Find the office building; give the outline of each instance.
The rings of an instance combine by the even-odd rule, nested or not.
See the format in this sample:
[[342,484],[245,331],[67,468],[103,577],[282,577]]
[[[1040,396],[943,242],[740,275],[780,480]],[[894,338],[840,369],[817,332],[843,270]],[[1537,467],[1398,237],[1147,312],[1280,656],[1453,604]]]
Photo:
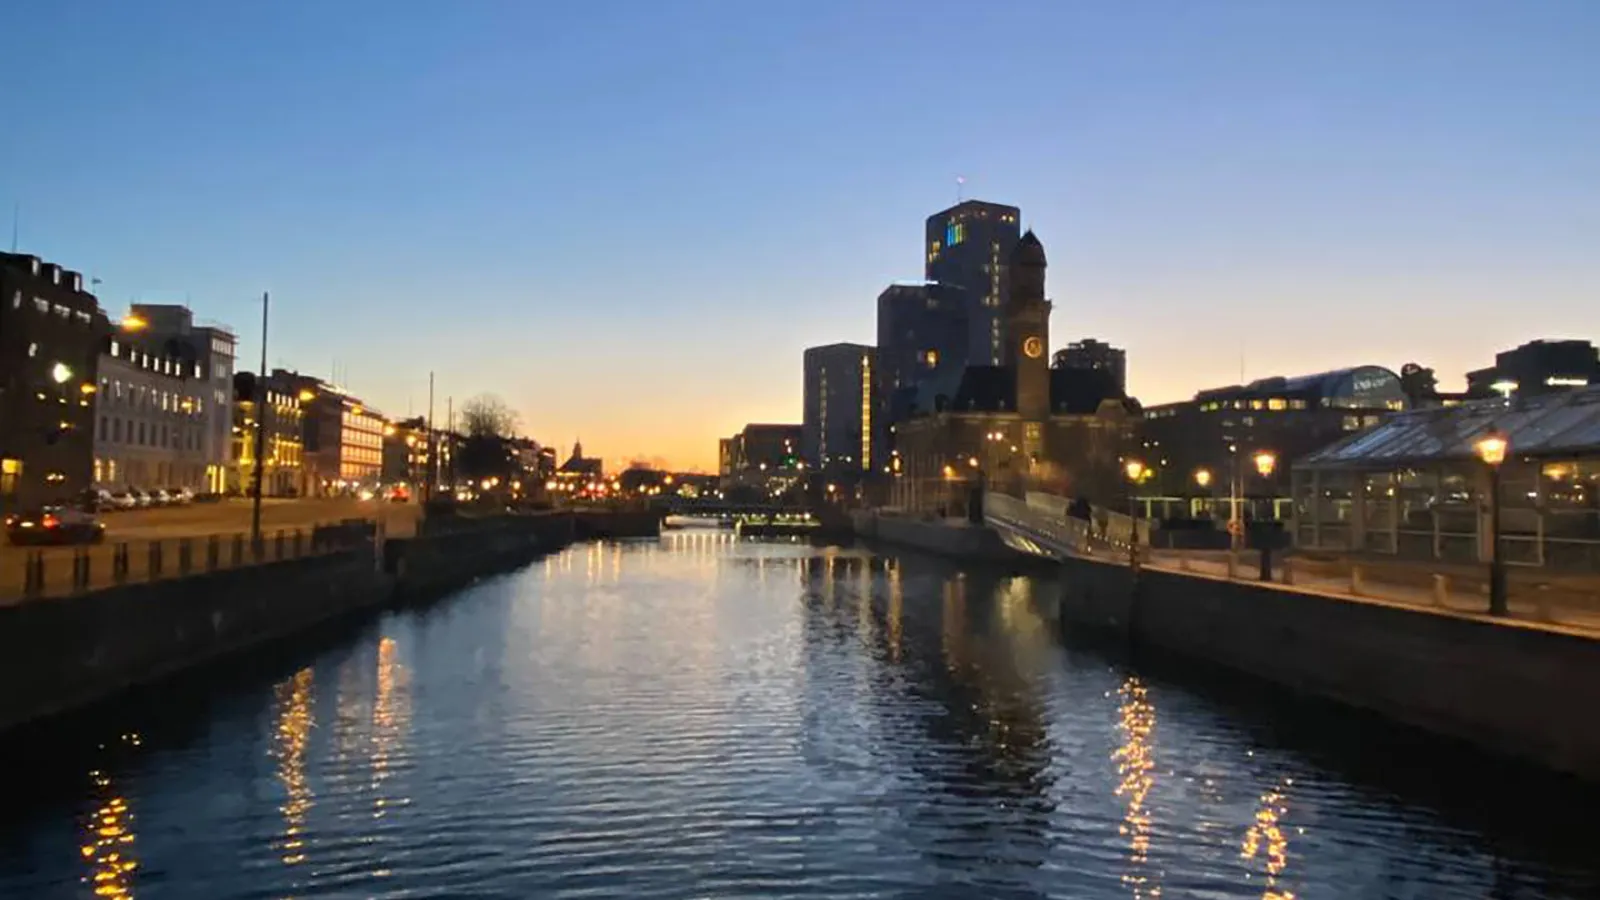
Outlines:
[[918,411],[932,412],[939,396],[952,397],[967,363],[968,319],[961,294],[936,284],[899,284],[889,286],[878,296],[876,326],[877,334],[876,357],[878,391],[884,429]]
[[206,462],[206,492],[222,492],[226,488],[233,461],[233,443],[232,434],[236,338],[229,327],[213,323],[197,323],[188,307],[172,304],[134,304],[123,324],[126,331],[136,330],[170,356],[200,362],[208,377],[201,426],[201,450]]
[[1133,405],[1125,398],[1082,390],[1073,378],[1075,370],[1051,369],[1046,351],[1051,305],[1045,296],[1046,257],[1041,243],[1030,231],[1017,242],[1007,260],[1008,290],[1004,334],[1011,336],[998,364],[967,365],[954,394],[932,412],[921,412],[896,425],[897,435],[891,463],[891,503],[902,508],[949,515],[977,513],[973,503],[979,485],[1016,495],[1041,489],[1106,505],[1123,503],[1126,493],[1120,467],[1133,424]]
[[9,509],[68,499],[92,485],[94,452],[94,410],[99,358],[110,326],[93,295],[85,291],[81,274],[26,254],[0,253],[0,508]]
[[1053,356],[1052,368],[1100,374],[1094,377],[1102,381],[1106,390],[1120,396],[1126,395],[1126,351],[1091,338],[1086,338],[1069,344]]
[[872,347],[850,343],[838,343],[806,349],[803,359],[804,376],[801,456],[808,466],[820,471],[840,474],[873,471],[881,446],[876,435],[875,351]]
[[[257,432],[261,429],[262,452],[265,462],[261,474],[263,496],[274,497],[302,496],[311,493],[303,463],[304,419],[298,387],[294,383],[268,376],[262,385],[254,372],[238,372],[234,377],[233,473],[229,487],[230,491],[252,496],[255,487],[256,449]],[[265,390],[264,405],[258,391]]]
[[[384,459],[384,440],[387,423],[382,415],[342,388],[314,377],[276,368],[271,374],[274,383],[283,385],[298,398],[302,414],[302,455],[307,493],[316,496],[336,496],[378,486],[382,480]],[[445,465],[445,450],[440,448],[440,465]]]
[[1489,397],[1498,394],[1516,394],[1526,396],[1569,390],[1600,383],[1600,354],[1591,342],[1579,340],[1535,340],[1510,350],[1498,353],[1493,366],[1471,372],[1467,376],[1467,396],[1472,397]]
[[1009,291],[1008,264],[1021,233],[1019,208],[974,200],[968,200],[928,217],[925,223],[925,281],[937,283],[959,296],[967,318],[967,345],[962,365],[1002,365],[1010,337],[1006,332]]
[[98,367],[94,453],[94,482],[110,489],[130,487],[148,490],[186,488],[196,493],[213,492],[207,477],[209,461],[203,436],[212,402],[209,377],[204,365],[185,354],[171,355],[168,345],[141,333],[120,332],[106,339]]
[[[1288,488],[1295,461],[1354,432],[1377,425],[1388,415],[1411,405],[1401,377],[1387,367],[1367,365],[1310,375],[1262,378],[1248,384],[1200,391],[1192,400],[1145,407],[1135,450],[1150,473],[1139,490],[1152,516],[1231,519],[1233,497],[1243,498],[1246,518],[1287,518]],[[1263,478],[1252,459],[1265,451],[1275,459],[1273,473]]]

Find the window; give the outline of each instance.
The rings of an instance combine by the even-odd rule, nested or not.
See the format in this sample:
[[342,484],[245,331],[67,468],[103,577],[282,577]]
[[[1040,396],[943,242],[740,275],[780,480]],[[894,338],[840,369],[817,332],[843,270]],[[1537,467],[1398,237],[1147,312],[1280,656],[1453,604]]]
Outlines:
[[1307,408],[1307,402],[1303,399],[1295,399],[1290,401],[1290,408],[1297,410],[1303,410]]
[[1253,410],[1260,410],[1264,408],[1264,401],[1260,399],[1252,399],[1249,403],[1249,408]]
[[43,298],[38,297],[34,297],[34,304],[37,311],[41,313],[48,313],[50,308],[50,303]]
[[22,293],[19,291],[14,291],[12,301],[12,307],[15,309],[20,308],[22,300]]
[[118,341],[112,340],[110,343],[110,355],[116,357],[120,355],[120,345]]
[[86,325],[92,323],[92,316],[87,312],[80,310],[75,312],[75,315],[79,322]]
[[1358,430],[1362,427],[1360,418],[1356,416],[1344,416],[1342,422],[1342,429],[1346,431],[1354,431]]
[[109,440],[108,417],[102,414],[99,418],[99,426],[97,434],[98,438],[102,440]]
[[36,357],[38,352],[38,343],[30,343],[28,349],[27,355],[31,358]]
[[141,421],[138,424],[137,436],[138,435],[136,443],[143,446],[146,442],[145,438],[146,434],[145,423]]
[[930,349],[923,352],[922,357],[922,361],[926,367],[932,368],[938,366],[939,355],[937,350]]
[[1274,411],[1281,411],[1286,409],[1288,405],[1284,398],[1272,398],[1267,401],[1267,409]]
[[115,417],[112,421],[112,441],[119,443],[123,441],[123,420]]
[[72,311],[69,307],[59,304],[55,304],[53,307],[55,313],[61,318],[65,320],[70,319]]

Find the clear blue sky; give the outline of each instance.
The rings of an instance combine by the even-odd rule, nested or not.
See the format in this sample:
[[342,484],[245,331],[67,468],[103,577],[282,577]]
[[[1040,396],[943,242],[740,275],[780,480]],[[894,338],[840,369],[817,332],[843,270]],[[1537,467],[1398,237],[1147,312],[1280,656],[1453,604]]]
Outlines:
[[921,218],[953,201],[958,172],[971,196],[1018,204],[1050,251],[1054,345],[1089,334],[1128,347],[1133,389],[1150,402],[1237,380],[1242,353],[1250,378],[1361,363],[1437,365],[1447,386],[1499,349],[1536,336],[1596,337],[1600,304],[1600,1],[1544,0],[1041,2],[540,2],[126,3],[56,0],[9,10],[1,49],[0,205],[22,205],[22,248],[103,279],[102,301],[115,316],[131,298],[188,300],[200,315],[236,325],[249,367],[258,354],[255,296],[274,292],[271,361],[326,375],[337,357],[351,387],[388,412],[422,411],[430,368],[444,396],[496,391],[518,408],[534,436],[564,444],[577,435],[605,458],[660,457],[679,465],[714,466],[715,438],[751,421],[798,420],[802,347],[837,340],[872,341],[875,294],[889,281],[920,277]]

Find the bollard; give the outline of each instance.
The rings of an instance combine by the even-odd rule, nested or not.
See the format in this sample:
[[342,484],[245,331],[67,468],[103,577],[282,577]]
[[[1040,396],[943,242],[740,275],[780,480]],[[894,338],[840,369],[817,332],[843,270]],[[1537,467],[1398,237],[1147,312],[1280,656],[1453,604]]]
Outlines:
[[192,538],[181,538],[178,544],[178,572],[184,576],[191,572],[193,563],[193,555]]
[[233,538],[232,551],[231,558],[233,567],[238,567],[242,565],[244,561],[244,536],[241,534],[235,534]]
[[119,543],[114,547],[113,562],[113,581],[119,585],[127,582],[129,574],[129,545],[125,543]]
[[44,564],[42,551],[30,551],[25,561],[24,595],[32,597],[41,594],[43,590],[44,576]]
[[296,528],[293,533],[292,544],[292,551],[295,558],[301,557],[304,552],[304,535],[302,529]]
[[1285,556],[1281,564],[1281,575],[1282,583],[1286,585],[1294,585],[1292,561],[1292,557]]
[[1432,599],[1435,604],[1441,606],[1446,606],[1449,592],[1447,575],[1435,572],[1432,576]]
[[1182,572],[1189,572],[1191,569],[1189,558],[1186,553],[1180,551],[1178,558],[1178,569]]
[[162,542],[158,540],[149,542],[148,551],[148,563],[147,580],[157,580],[162,574],[163,553]]
[[274,558],[280,561],[284,559],[285,549],[285,532],[281,529],[276,532],[274,539],[275,549]]
[[220,541],[218,535],[212,535],[208,537],[207,546],[207,571],[215,571],[218,569],[220,560]]
[[1272,569],[1271,550],[1269,546],[1263,544],[1259,551],[1259,580],[1263,582],[1272,582]]
[[1237,570],[1238,556],[1236,550],[1230,550],[1226,560],[1226,577],[1230,580],[1237,578]]
[[251,543],[251,557],[253,562],[258,564],[264,561],[265,555],[265,540],[261,535],[252,536]]
[[78,592],[87,591],[89,583],[89,552],[83,548],[79,548],[74,551],[72,579],[73,591]]
[[1350,580],[1349,591],[1354,596],[1361,596],[1364,592],[1364,583],[1363,574],[1360,566],[1352,564],[1350,568]]

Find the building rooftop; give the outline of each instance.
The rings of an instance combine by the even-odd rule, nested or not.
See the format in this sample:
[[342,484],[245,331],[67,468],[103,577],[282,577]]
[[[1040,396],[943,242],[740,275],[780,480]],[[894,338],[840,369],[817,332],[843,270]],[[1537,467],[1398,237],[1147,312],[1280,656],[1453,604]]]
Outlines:
[[1600,456],[1600,387],[1558,393],[1513,398],[1475,401],[1454,406],[1430,408],[1391,415],[1375,427],[1350,436],[1313,453],[1297,463],[1297,467],[1377,470],[1476,458],[1474,442],[1492,427],[1506,434],[1512,456],[1542,458],[1585,457]]

